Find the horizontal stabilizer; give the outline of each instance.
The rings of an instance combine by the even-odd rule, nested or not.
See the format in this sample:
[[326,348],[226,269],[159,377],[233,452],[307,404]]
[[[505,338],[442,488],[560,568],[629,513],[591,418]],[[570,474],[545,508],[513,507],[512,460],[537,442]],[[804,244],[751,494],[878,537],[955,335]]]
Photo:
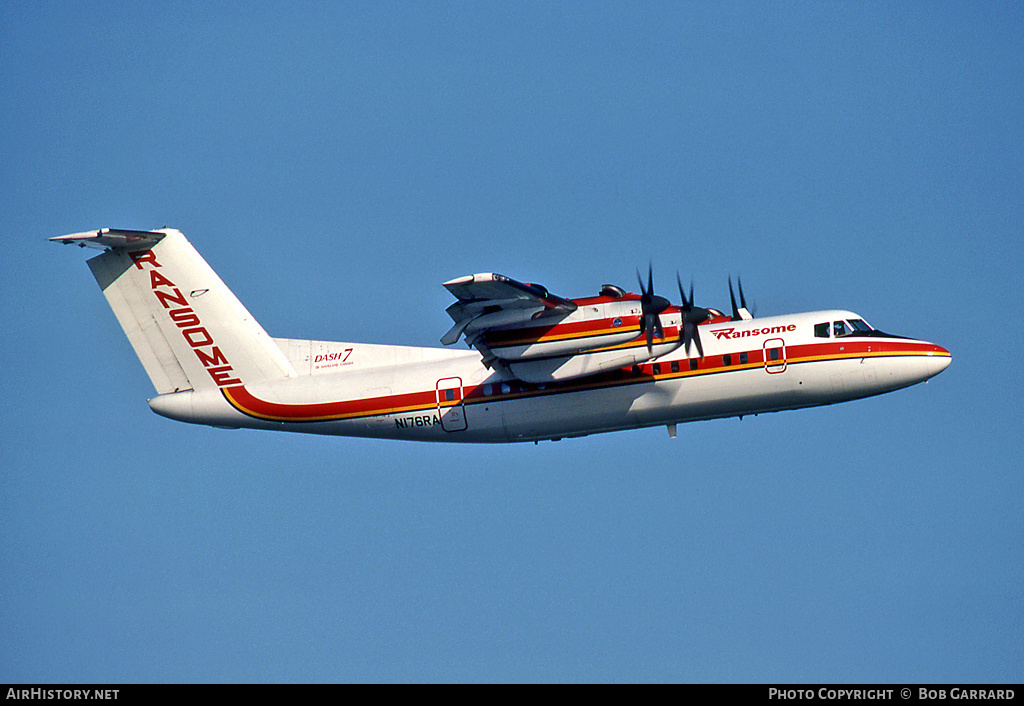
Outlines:
[[127,230],[106,228],[93,231],[72,234],[50,238],[51,241],[66,244],[74,244],[83,247],[124,249],[129,250],[150,248],[165,237],[165,233],[160,232]]

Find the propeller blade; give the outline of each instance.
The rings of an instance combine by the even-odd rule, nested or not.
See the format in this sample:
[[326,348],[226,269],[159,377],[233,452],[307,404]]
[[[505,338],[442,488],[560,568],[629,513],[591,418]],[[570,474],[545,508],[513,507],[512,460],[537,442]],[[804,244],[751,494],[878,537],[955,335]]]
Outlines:
[[[732,311],[733,315],[731,320],[736,321],[740,319],[739,313],[739,309],[736,302],[735,295],[733,291],[733,287],[730,274],[728,279]],[[741,300],[742,298],[742,288],[741,290]]]
[[700,340],[698,324],[707,320],[710,314],[707,309],[694,306],[694,288],[692,280],[688,298],[685,292],[677,270],[677,283],[682,301],[683,343],[684,349],[689,356],[691,342],[695,343],[700,357],[704,357],[703,347]]
[[698,352],[700,358],[702,359],[704,356],[703,348],[701,342],[699,333],[699,329],[695,324],[693,327],[693,341],[696,345]]
[[738,288],[740,300],[739,306],[737,306],[730,275],[729,280],[729,285],[732,308],[732,321],[748,320],[754,317],[748,308],[742,286],[742,281],[738,276]]
[[653,337],[664,338],[663,326],[660,321],[660,314],[670,307],[671,303],[668,299],[654,294],[653,275],[653,268],[649,263],[648,278],[646,288],[637,268],[637,277],[641,292],[641,321],[642,329],[646,335],[646,341],[649,352],[653,352]]

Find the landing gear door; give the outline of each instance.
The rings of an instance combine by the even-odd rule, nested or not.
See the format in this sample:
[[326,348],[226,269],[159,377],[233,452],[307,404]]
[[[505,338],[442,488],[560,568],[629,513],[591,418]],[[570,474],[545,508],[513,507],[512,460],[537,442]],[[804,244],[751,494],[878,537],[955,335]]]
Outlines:
[[448,432],[455,432],[465,430],[467,426],[464,403],[462,380],[457,377],[438,379],[436,386],[436,397],[439,417],[441,422],[442,429]]
[[783,339],[779,338],[773,338],[764,341],[764,361],[766,373],[775,374],[784,372],[787,368],[786,347]]

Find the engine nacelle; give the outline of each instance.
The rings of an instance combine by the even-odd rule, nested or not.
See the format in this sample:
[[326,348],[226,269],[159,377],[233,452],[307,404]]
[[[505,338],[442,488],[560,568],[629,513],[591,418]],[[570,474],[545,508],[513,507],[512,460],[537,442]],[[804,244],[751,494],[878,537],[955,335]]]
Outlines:
[[552,325],[492,330],[484,334],[483,340],[496,357],[508,361],[570,355],[606,349],[628,343],[641,335],[639,316],[591,321],[566,321]]
[[596,301],[582,302],[578,309],[567,316],[538,318],[526,325],[487,330],[480,340],[493,357],[499,359],[521,381],[535,383],[572,379],[640,363],[673,351],[682,343],[677,317],[668,314],[662,319],[663,336],[654,338],[649,348],[644,330],[640,303],[635,298],[615,301]]
[[671,352],[678,348],[682,343],[677,331],[673,340],[656,339],[651,348],[647,348],[645,338],[641,336],[639,340],[640,345],[568,356],[506,361],[507,367],[518,379],[528,383],[554,382],[589,376],[602,372],[632,366]]

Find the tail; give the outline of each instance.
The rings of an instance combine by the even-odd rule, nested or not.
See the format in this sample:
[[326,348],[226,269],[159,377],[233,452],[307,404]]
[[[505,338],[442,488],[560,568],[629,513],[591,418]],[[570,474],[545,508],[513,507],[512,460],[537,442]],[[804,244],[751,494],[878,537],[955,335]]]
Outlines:
[[56,242],[102,248],[107,251],[87,262],[158,393],[219,388],[297,376],[283,352],[178,230],[136,231],[106,229],[51,238]]

